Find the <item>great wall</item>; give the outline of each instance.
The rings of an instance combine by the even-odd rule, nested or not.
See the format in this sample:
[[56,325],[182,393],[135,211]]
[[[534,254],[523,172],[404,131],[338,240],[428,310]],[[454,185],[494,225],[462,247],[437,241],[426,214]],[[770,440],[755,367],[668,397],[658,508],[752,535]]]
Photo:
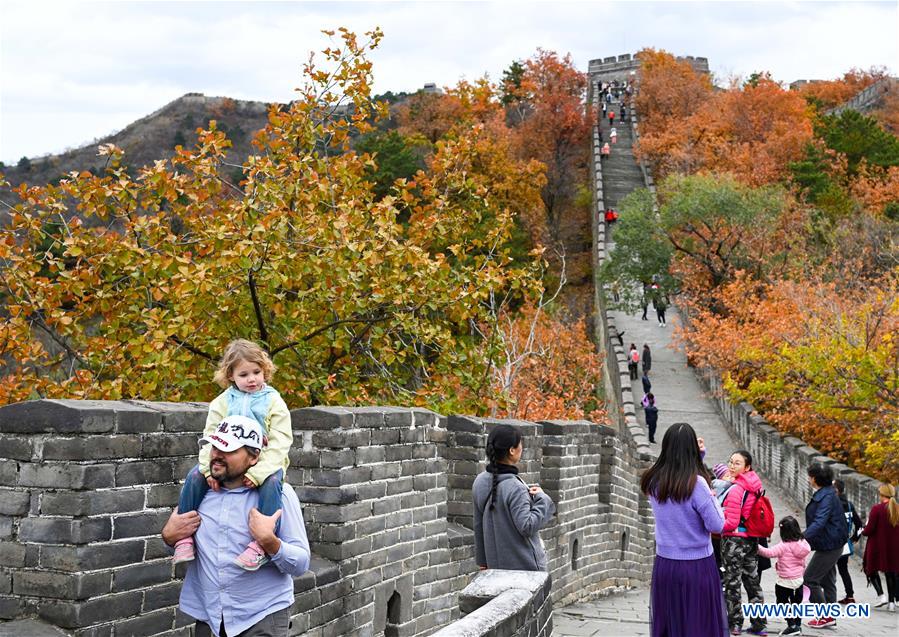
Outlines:
[[[552,609],[648,582],[654,553],[653,522],[649,504],[636,488],[640,474],[655,457],[640,422],[618,328],[596,285],[596,341],[604,356],[604,384],[611,426],[578,421],[515,422],[525,434],[522,479],[539,483],[558,505],[556,520],[543,532],[550,572],[478,571],[473,558],[471,484],[483,465],[483,448],[489,427],[501,421],[394,407],[316,407],[291,412],[295,441],[287,478],[301,500],[313,557],[310,571],[295,580],[291,636],[542,636],[552,634]],[[43,400],[0,407],[0,621],[38,635],[89,637],[149,636],[186,637],[193,634],[193,620],[176,610],[184,567],[174,567],[158,533],[177,500],[180,479],[193,464],[206,414],[204,403]],[[864,511],[875,502],[876,482],[830,460],[797,439],[781,436],[746,404],[734,405],[722,397],[714,369],[699,372],[734,435],[762,461],[764,476],[804,503],[808,495],[804,470],[812,460],[832,463],[845,481],[850,498]],[[629,156],[626,176],[601,163],[597,135],[592,142],[595,211],[643,184],[655,192],[651,174]],[[630,54],[590,61],[590,104],[596,100],[596,82],[632,79],[638,63]],[[594,270],[598,269],[610,246],[604,224],[593,214]],[[638,114],[631,111],[620,141],[628,146],[639,137]],[[698,71],[709,72],[706,58],[686,58]]]

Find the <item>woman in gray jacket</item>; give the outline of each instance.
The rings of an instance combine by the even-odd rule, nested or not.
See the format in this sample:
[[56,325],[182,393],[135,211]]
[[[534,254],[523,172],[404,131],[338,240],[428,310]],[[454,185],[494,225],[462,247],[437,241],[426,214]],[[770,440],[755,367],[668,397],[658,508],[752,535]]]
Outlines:
[[492,568],[515,570],[543,571],[547,568],[545,552],[538,531],[548,524],[555,513],[555,505],[539,486],[528,487],[519,477],[517,466],[523,451],[521,430],[511,425],[497,425],[489,432],[486,449],[488,463],[485,471],[478,475],[473,484],[475,559],[481,569]]

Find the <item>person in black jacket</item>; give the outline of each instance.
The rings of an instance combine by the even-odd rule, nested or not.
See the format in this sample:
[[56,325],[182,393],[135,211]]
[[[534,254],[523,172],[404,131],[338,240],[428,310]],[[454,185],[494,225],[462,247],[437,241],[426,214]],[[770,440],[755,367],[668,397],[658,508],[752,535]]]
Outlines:
[[[810,589],[810,603],[836,603],[836,566],[849,535],[842,505],[832,485],[833,479],[832,468],[816,461],[808,467],[807,472],[813,495],[805,510],[806,528],[804,535],[814,552],[806,567],[804,574],[804,585]],[[809,621],[809,627],[820,628],[836,625],[836,620],[831,616]]]
[[644,343],[642,353],[641,360],[643,371],[645,376],[648,376],[651,369],[652,359],[651,351],[649,345],[646,343]]
[[651,443],[655,443],[654,439],[658,420],[658,409],[655,405],[654,395],[651,393],[647,393],[645,397],[644,414],[648,430],[649,442]]
[[837,567],[845,590],[845,597],[838,602],[842,604],[855,603],[853,582],[848,567],[848,561],[854,550],[854,543],[858,541],[859,534],[864,525],[854,506],[849,502],[845,493],[845,486],[843,480],[834,480],[833,485],[842,505],[850,538],[847,544],[849,550],[843,552],[837,563]]

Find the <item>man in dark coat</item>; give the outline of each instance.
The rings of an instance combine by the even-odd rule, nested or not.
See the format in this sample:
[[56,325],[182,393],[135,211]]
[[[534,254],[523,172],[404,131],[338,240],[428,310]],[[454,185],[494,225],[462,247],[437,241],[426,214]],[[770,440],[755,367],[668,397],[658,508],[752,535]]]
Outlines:
[[[842,505],[832,485],[833,479],[832,468],[816,461],[807,468],[809,483],[813,490],[813,494],[805,512],[806,526],[804,537],[814,551],[806,567],[804,574],[804,585],[810,589],[810,603],[833,603],[837,602],[836,583],[836,566],[849,535]],[[831,617],[810,620],[809,627],[820,628],[836,625],[836,620]]]

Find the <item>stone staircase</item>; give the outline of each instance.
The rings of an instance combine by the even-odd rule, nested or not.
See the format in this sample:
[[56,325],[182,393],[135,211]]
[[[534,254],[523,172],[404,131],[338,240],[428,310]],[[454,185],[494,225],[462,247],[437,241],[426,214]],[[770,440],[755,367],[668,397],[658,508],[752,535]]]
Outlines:
[[[644,187],[642,172],[635,160],[633,150],[634,136],[629,124],[629,116],[626,122],[619,122],[620,102],[613,100],[611,105],[616,112],[615,127],[617,134],[617,143],[610,144],[611,152],[610,156],[602,160],[603,190],[603,197],[606,208],[612,208],[620,212],[620,201],[636,188]],[[606,117],[601,124],[601,129],[604,142],[609,142],[610,126]]]

